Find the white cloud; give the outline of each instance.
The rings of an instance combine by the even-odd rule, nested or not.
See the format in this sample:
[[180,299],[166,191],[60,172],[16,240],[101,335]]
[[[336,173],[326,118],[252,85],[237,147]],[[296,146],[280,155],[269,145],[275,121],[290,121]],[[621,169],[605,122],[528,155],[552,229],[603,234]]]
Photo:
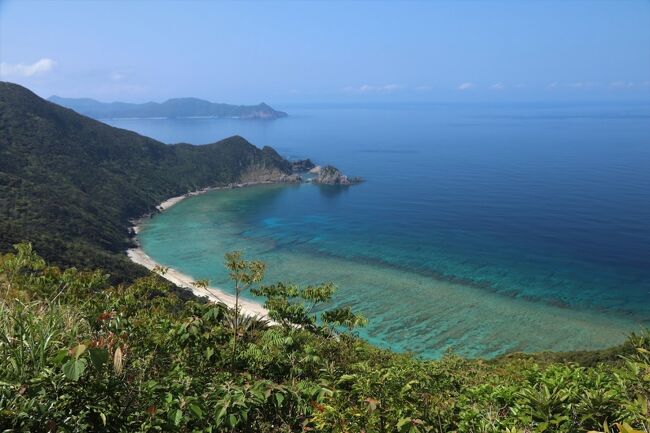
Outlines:
[[0,76],[7,77],[15,76],[26,77],[30,77],[34,75],[49,72],[54,67],[55,63],[52,59],[47,58],[43,58],[30,65],[20,64],[10,64],[4,62],[0,63]]
[[611,87],[620,88],[634,87],[635,84],[632,82],[627,82],[622,80],[618,80],[618,81],[611,82],[610,85]]
[[498,91],[505,89],[505,85],[502,83],[496,83],[489,87],[494,90],[500,90]]
[[590,81],[582,82],[575,82],[568,85],[569,87],[576,88],[591,88],[598,85],[598,83]]
[[475,87],[475,84],[471,82],[464,82],[458,86],[458,90],[464,91],[472,88]]
[[126,77],[124,74],[117,72],[113,72],[110,77],[112,81],[120,81]]
[[548,89],[591,89],[600,86],[600,83],[593,81],[586,81],[566,82],[562,83],[555,81],[550,83],[545,87]]
[[398,90],[402,87],[401,86],[394,84],[389,84],[382,87],[381,86],[381,91],[391,92],[397,90]]
[[402,86],[395,84],[389,84],[378,86],[371,85],[367,84],[364,84],[358,87],[349,86],[342,89],[346,92],[353,93],[388,93],[393,92],[402,88]]

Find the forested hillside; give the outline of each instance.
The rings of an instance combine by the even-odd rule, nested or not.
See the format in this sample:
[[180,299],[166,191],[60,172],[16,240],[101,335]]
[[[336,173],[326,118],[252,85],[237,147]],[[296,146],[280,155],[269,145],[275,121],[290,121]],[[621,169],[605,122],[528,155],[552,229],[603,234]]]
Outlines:
[[251,171],[277,177],[291,172],[290,164],[269,147],[260,150],[239,136],[202,146],[185,144],[167,145],[132,132],[112,127],[46,101],[19,85],[3,82],[0,86],[0,251],[8,251],[16,242],[29,241],[49,260],[58,264],[107,269],[116,280],[144,275],[144,270],[128,261],[123,252],[131,243],[129,236],[129,220],[151,211],[164,199],[203,187],[236,182]]

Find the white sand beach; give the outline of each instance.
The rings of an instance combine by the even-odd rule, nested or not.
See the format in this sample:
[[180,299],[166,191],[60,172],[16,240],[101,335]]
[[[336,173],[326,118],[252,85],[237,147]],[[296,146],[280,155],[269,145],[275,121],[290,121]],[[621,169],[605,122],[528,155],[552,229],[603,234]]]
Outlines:
[[[209,287],[206,289],[196,287],[192,284],[195,280],[191,277],[180,272],[172,268],[167,268],[165,274],[159,273],[161,276],[174,284],[192,291],[196,296],[205,297],[214,302],[221,302],[232,308],[235,306],[235,296],[215,287]],[[158,267],[164,267],[157,263],[140,248],[134,248],[127,251],[127,255],[133,262],[141,265],[153,271]],[[240,310],[244,315],[268,317],[268,312],[261,304],[244,298],[239,298]]]
[[[213,302],[221,302],[232,308],[235,306],[235,296],[216,287],[200,288],[194,286],[195,279],[172,268],[168,268],[158,263],[149,256],[139,247],[127,250],[127,255],[133,262],[141,265],[152,271],[156,272],[164,278],[176,285],[188,289],[198,297],[206,297]],[[219,187],[209,188],[175,197],[166,200],[157,206],[158,210],[165,211],[186,198],[213,190],[228,188],[237,188],[252,185],[252,183],[238,184],[225,187]],[[268,318],[268,311],[259,303],[246,299],[240,297],[239,303],[241,312],[246,315]],[[133,228],[136,235],[140,230],[139,221],[135,221]],[[166,269],[165,274],[155,271],[157,267]]]

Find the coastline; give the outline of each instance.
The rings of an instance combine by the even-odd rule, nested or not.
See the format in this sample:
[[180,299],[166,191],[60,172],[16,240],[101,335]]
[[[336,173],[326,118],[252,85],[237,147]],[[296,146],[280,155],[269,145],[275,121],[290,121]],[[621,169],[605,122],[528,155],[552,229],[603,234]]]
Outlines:
[[[220,302],[231,308],[235,308],[235,296],[218,287],[212,286],[205,288],[199,288],[194,286],[195,279],[172,268],[164,266],[153,259],[142,249],[136,237],[135,241],[138,246],[127,250],[126,254],[132,262],[143,266],[174,284],[190,291],[197,297],[205,297],[211,302]],[[248,187],[258,185],[279,183],[270,181],[260,181],[235,184],[219,187],[210,187],[170,198],[162,202],[156,207],[159,212],[163,212],[187,198],[216,190]],[[260,303],[241,297],[239,303],[241,313],[248,316],[257,316],[268,319],[268,312]],[[133,221],[132,229],[137,236],[141,228],[142,221],[153,216],[149,214]],[[165,268],[166,272],[158,272],[156,268]]]
[[[273,251],[275,262],[267,277],[280,282],[287,274],[300,281],[311,281],[314,276],[313,269],[327,268],[327,278],[332,281],[348,281],[355,294],[347,299],[355,310],[374,318],[369,326],[358,332],[364,339],[379,347],[388,347],[398,352],[415,352],[432,359],[442,356],[447,347],[455,347],[463,356],[492,358],[510,352],[569,351],[602,349],[623,341],[630,331],[638,331],[638,324],[625,318],[587,310],[576,310],[560,304],[541,303],[521,297],[499,295],[459,280],[441,280],[439,276],[410,272],[382,265],[380,270],[372,263],[362,264],[328,256],[292,255],[290,251]],[[219,287],[211,287],[207,290],[193,287],[192,282],[196,279],[169,267],[164,278],[198,296],[233,307],[235,297]],[[410,287],[408,298],[395,304],[383,302],[375,293],[387,293],[403,285]],[[240,298],[242,314],[268,316],[268,312],[256,300]],[[139,247],[127,252],[131,260],[153,270],[158,264]],[[217,189],[228,189],[245,184],[207,189],[167,199],[157,208],[163,212],[181,202],[184,198]],[[571,329],[574,336],[568,339],[565,329]],[[185,215],[185,209],[179,209],[173,215]],[[257,256],[269,264],[268,256]],[[139,227],[149,224],[143,218]],[[173,260],[162,259],[167,263],[177,263]],[[166,248],[176,250],[173,243]],[[215,200],[224,195],[215,193]],[[247,185],[278,182],[258,182]],[[423,310],[421,305],[431,305]]]
[[[196,287],[192,284],[195,279],[172,268],[168,268],[158,263],[149,256],[139,247],[127,250],[127,255],[131,261],[141,265],[154,272],[174,284],[191,291],[196,297],[205,297],[212,302],[220,302],[225,304],[230,308],[234,308],[235,304],[235,296],[224,291],[218,287],[210,286],[204,289]],[[240,297],[239,304],[241,313],[248,316],[259,316],[264,318],[268,318],[268,311],[259,303]],[[167,269],[164,274],[155,270],[158,266]]]

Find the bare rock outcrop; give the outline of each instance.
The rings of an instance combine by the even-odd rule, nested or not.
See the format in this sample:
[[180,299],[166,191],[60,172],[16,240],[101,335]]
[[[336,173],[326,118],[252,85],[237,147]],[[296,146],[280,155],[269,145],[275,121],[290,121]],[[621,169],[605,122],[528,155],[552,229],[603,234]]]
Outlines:
[[362,179],[358,177],[349,177],[340,172],[337,168],[330,165],[311,171],[318,175],[313,179],[313,183],[327,185],[350,185],[362,182]]
[[264,166],[254,166],[241,175],[240,182],[249,184],[256,183],[298,183],[302,181],[302,179],[297,173],[287,173],[276,168],[271,168]]

